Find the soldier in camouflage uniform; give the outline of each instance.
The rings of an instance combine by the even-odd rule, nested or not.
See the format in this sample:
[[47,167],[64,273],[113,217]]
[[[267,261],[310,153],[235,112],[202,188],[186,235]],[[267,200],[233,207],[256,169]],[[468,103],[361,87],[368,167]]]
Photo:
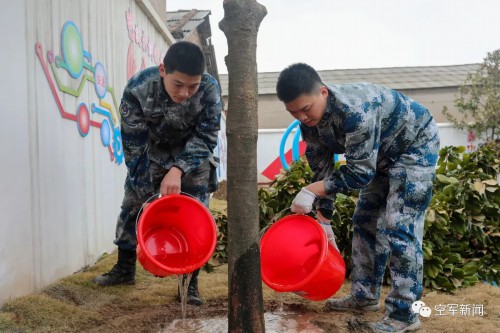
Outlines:
[[[125,183],[125,194],[117,223],[115,243],[118,247],[118,262],[109,273],[93,278],[95,283],[103,286],[135,283],[136,247],[137,243],[135,226],[138,213],[143,203],[158,192],[162,195],[177,194],[182,191],[196,197],[208,207],[210,193],[216,190],[217,184],[216,168],[218,163],[213,155],[219,129],[222,106],[219,83],[210,75],[204,74],[205,60],[201,49],[193,43],[179,42],[171,46],[167,52],[161,65],[142,70],[130,79],[124,91],[120,107],[122,140],[128,174]],[[198,292],[197,281],[198,269],[193,273],[188,289],[188,304],[201,305],[202,301]]]
[[[439,132],[432,116],[426,108],[399,92],[379,85],[366,83],[325,86],[316,71],[306,64],[293,64],[280,74],[277,85],[277,93],[291,115],[299,120],[303,137],[307,144],[306,157],[314,173],[314,182],[301,190],[293,201],[291,210],[297,213],[308,213],[315,203],[320,223],[332,218],[334,195],[360,189],[357,205],[353,217],[352,262],[352,286],[350,296],[338,299],[331,299],[326,302],[326,309],[332,311],[362,310],[370,311],[379,310],[380,289],[388,259],[392,278],[392,289],[385,301],[385,318],[371,325],[376,332],[402,332],[418,330],[420,326],[418,315],[412,312],[411,305],[422,296],[423,263],[422,246],[424,222],[424,214],[432,195],[432,183],[434,178],[439,146]],[[345,154],[346,164],[335,170],[333,164],[334,154]]]

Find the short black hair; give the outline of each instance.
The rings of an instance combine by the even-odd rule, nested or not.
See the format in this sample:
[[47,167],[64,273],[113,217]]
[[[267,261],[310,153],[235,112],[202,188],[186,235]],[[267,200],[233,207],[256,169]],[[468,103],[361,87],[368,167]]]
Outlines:
[[193,43],[185,41],[179,41],[170,46],[163,60],[166,73],[172,73],[176,71],[192,76],[204,74],[205,69],[205,58],[203,53],[199,46]]
[[323,85],[322,81],[315,69],[309,65],[302,63],[296,63],[289,66],[282,71],[279,76],[276,88],[277,95],[280,100],[287,103],[292,101],[303,94],[307,94],[307,95],[315,93],[319,87]]

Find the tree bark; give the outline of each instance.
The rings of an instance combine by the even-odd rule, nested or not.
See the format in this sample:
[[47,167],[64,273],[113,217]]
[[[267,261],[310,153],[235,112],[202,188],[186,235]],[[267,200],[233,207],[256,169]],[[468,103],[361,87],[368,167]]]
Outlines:
[[267,12],[266,8],[254,0],[224,0],[224,17],[218,27],[225,33],[228,43],[228,54],[225,59],[228,70],[229,86],[227,122],[226,132],[228,143],[228,167],[227,171],[228,183],[228,263],[229,272],[228,279],[229,287],[228,332],[265,332],[259,246],[259,219],[257,178],[258,94],[256,53],[258,29]]

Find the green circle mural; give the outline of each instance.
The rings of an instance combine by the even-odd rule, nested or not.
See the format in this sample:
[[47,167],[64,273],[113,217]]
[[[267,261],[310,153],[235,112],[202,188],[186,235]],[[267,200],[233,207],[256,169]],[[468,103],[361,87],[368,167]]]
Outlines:
[[64,60],[67,65],[67,69],[73,78],[77,78],[81,75],[83,68],[83,60],[84,56],[82,40],[79,30],[73,22],[69,21],[64,24],[62,35],[62,51]]

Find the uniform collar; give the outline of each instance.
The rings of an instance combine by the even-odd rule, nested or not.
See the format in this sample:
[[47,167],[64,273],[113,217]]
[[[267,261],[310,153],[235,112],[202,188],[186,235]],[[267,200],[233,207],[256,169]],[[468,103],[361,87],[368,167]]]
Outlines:
[[170,105],[174,104],[173,100],[171,98],[168,94],[164,86],[163,80],[161,76],[159,76],[158,81],[158,85],[159,89],[158,90],[158,96],[159,100],[167,101],[167,104]]
[[334,99],[333,92],[329,89],[328,88],[329,93],[327,99],[326,106],[326,110],[317,126],[322,127],[323,127],[326,125],[328,125],[328,120],[330,119],[332,112],[332,106],[334,102],[335,98]]

